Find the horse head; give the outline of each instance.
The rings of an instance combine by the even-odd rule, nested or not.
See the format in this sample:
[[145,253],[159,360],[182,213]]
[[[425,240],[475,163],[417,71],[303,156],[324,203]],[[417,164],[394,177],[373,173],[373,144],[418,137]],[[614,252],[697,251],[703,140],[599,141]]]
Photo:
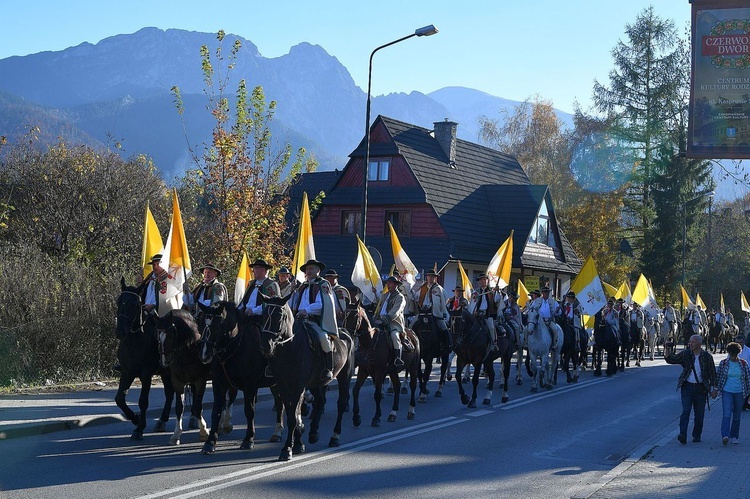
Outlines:
[[121,280],[121,293],[117,300],[116,337],[121,340],[131,333],[143,332],[143,328],[144,322],[141,296],[137,287],[126,286],[124,276]]
[[163,367],[167,367],[172,364],[177,353],[181,351],[189,348],[197,342],[200,336],[195,321],[190,313],[184,310],[170,310],[165,316],[156,318],[156,329],[160,358],[160,363]]
[[261,293],[261,297],[263,301],[262,314],[261,342],[261,351],[265,357],[269,357],[273,356],[273,352],[277,344],[293,336],[293,330],[294,318],[288,302],[292,295],[288,295],[285,297],[271,297]]
[[233,302],[220,302],[207,306],[198,302],[200,312],[199,319],[200,341],[199,357],[202,363],[207,364],[211,362],[214,356],[220,348],[219,345],[224,343],[223,339],[230,339],[236,336],[238,328],[238,317],[239,313]]
[[527,320],[526,324],[524,328],[525,332],[530,335],[534,333],[539,326],[541,319],[540,314],[538,309],[533,307],[528,309],[527,316]]

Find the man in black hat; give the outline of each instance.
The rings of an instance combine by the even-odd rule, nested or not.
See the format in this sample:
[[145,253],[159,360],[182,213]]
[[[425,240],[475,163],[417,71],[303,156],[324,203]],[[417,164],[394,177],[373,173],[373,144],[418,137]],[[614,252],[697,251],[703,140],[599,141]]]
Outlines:
[[565,295],[565,301],[562,308],[566,326],[571,327],[576,339],[576,351],[580,351],[580,344],[582,343],[587,344],[588,338],[583,327],[582,318],[583,310],[573,291],[569,290]]
[[463,295],[464,290],[461,285],[457,285],[454,289],[454,296],[450,297],[446,303],[446,307],[448,311],[451,316],[460,316],[463,309],[467,309],[469,305],[468,301]]
[[541,296],[535,300],[531,306],[538,310],[540,316],[545,322],[552,335],[552,348],[555,350],[562,345],[563,332],[558,323],[554,320],[562,316],[562,310],[559,304],[555,299],[551,297],[551,289],[547,286],[540,288]]
[[446,342],[447,348],[451,349],[453,348],[451,335],[448,330],[447,321],[449,314],[446,308],[446,301],[443,288],[437,282],[437,273],[432,270],[425,273],[426,281],[415,292],[415,301],[418,312],[425,313],[429,313],[434,319],[436,327],[442,332]]
[[250,322],[260,328],[261,322],[263,300],[262,295],[270,297],[276,297],[280,296],[280,292],[278,284],[267,276],[268,271],[273,267],[262,259],[258,259],[251,264],[251,268],[253,272],[253,278],[248,285],[247,289],[243,298],[237,308],[243,312]]
[[670,334],[673,338],[676,334],[677,330],[677,325],[681,320],[679,313],[672,305],[670,301],[667,300],[665,303],[664,314],[664,318],[667,322],[669,326]]
[[339,284],[338,281],[339,274],[333,269],[327,269],[324,274],[324,278],[328,281],[335,295],[336,313],[338,323],[339,322],[343,321],[345,312],[351,301],[351,297],[347,288]]
[[183,284],[183,308],[191,311],[194,316],[198,315],[199,308],[197,306],[198,303],[209,306],[222,301],[227,301],[228,295],[226,286],[218,280],[222,271],[211,263],[207,264],[199,268],[198,272],[202,273],[203,278],[201,283],[199,284],[191,291],[188,282]]
[[333,378],[333,352],[328,336],[338,336],[338,327],[336,319],[334,293],[329,283],[320,276],[320,272],[325,269],[325,264],[316,260],[311,259],[299,268],[305,273],[306,280],[295,292],[290,300],[292,309],[297,319],[305,320],[318,334],[324,355],[325,367],[320,379],[325,383],[330,382]]
[[402,347],[400,336],[404,331],[405,327],[404,316],[405,301],[404,297],[398,290],[399,280],[394,276],[390,276],[384,281],[387,292],[382,294],[376,307],[376,313],[377,315],[376,324],[381,324],[385,326],[390,334],[394,351],[395,358],[393,365],[400,371],[404,366],[402,358]]
[[294,291],[294,284],[291,278],[291,273],[287,267],[281,267],[277,273],[277,282],[279,287],[280,293],[279,297],[284,298],[289,295]]
[[487,274],[482,274],[477,278],[478,286],[472,295],[472,309],[474,316],[480,319],[486,326],[486,330],[489,335],[494,351],[498,351],[497,340],[497,335],[495,327],[495,322],[499,312],[504,306],[500,306],[501,296],[497,291],[489,286],[489,280]]
[[141,289],[145,289],[144,308],[148,314],[158,314],[159,302],[159,294],[164,294],[166,291],[168,272],[160,265],[162,260],[162,254],[155,254],[149,263],[152,267],[152,271],[146,277],[141,285]]

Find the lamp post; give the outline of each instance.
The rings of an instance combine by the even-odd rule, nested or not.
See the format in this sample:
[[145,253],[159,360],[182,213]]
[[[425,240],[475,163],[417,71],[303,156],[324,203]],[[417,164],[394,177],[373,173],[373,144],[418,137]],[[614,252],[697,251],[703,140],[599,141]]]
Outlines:
[[685,262],[686,240],[686,206],[687,204],[701,199],[707,197],[711,198],[715,195],[715,191],[704,191],[699,193],[694,197],[686,201],[681,204],[682,212],[682,259],[682,269],[681,284],[684,289],[685,271]]
[[363,192],[361,212],[361,226],[360,237],[364,244],[366,236],[366,223],[367,207],[368,185],[369,162],[370,152],[370,127],[371,95],[372,63],[374,54],[379,50],[416,36],[431,36],[438,32],[434,25],[430,25],[417,29],[414,33],[380,46],[373,50],[369,59],[368,83],[366,109],[365,144],[365,157],[363,179]]

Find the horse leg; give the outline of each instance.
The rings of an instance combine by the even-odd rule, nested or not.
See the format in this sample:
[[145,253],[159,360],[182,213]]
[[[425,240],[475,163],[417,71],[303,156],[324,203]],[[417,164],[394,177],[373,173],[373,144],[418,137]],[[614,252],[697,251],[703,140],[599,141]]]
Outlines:
[[184,390],[188,386],[180,383],[175,383],[176,396],[175,401],[175,426],[173,434],[169,440],[169,445],[180,445],[181,441],[181,435],[183,431],[182,420],[184,413]]
[[198,420],[199,440],[201,442],[205,442],[208,437],[208,433],[206,421],[203,417],[203,401],[206,389],[206,380],[202,379],[197,381],[195,385],[195,392],[192,409],[192,414]]
[[174,399],[175,390],[172,382],[171,375],[168,370],[160,375],[162,382],[165,395],[165,400],[160,417],[155,423],[153,430],[155,432],[166,432],[166,423],[168,422],[170,415],[172,403]]
[[487,391],[485,396],[483,400],[483,405],[490,405],[492,396],[495,378],[495,373],[493,364],[493,360],[487,360],[484,365],[484,370],[487,375],[488,381],[486,389]]
[[131,440],[142,440],[144,431],[146,426],[146,417],[149,401],[149,396],[151,385],[151,375],[149,374],[139,376],[142,386],[139,398],[139,406],[140,414],[138,415],[136,428],[131,435]]
[[126,419],[132,422],[134,426],[138,426],[139,415],[133,412],[128,405],[126,400],[126,396],[135,378],[134,374],[128,373],[123,373],[120,377],[118,389],[115,398],[115,403],[122,412]]
[[432,362],[431,358],[424,360],[424,366],[423,370],[420,365],[419,378],[420,376],[420,395],[418,401],[422,403],[426,403],[427,399],[427,395],[429,394],[428,383],[432,368]]
[[400,377],[398,373],[391,373],[390,378],[394,387],[394,396],[392,408],[391,412],[388,417],[388,422],[395,422],[397,418],[397,414],[399,409],[400,399],[400,388],[401,384]]
[[284,428],[283,421],[284,409],[284,405],[276,387],[275,386],[270,388],[271,393],[274,401],[274,409],[276,413],[276,423],[274,431],[268,442],[276,443],[281,441]]
[[255,426],[254,422],[255,414],[255,408],[257,392],[257,387],[253,386],[254,387],[247,387],[247,390],[243,390],[244,400],[244,412],[246,420],[246,431],[245,436],[239,448],[241,450],[251,450],[254,448]]
[[201,452],[203,454],[212,454],[215,452],[218,440],[219,429],[222,416],[226,403],[227,392],[222,386],[221,382],[215,375],[212,384],[212,389],[214,402],[212,407],[211,418],[211,426],[208,437],[203,446]]
[[470,400],[464,389],[463,384],[464,383],[463,374],[462,374],[465,366],[461,357],[457,355],[456,360],[456,371],[457,373],[456,380],[458,388],[460,400],[463,405],[468,405]]
[[342,422],[344,413],[348,411],[350,386],[350,381],[353,374],[353,370],[347,362],[337,376],[337,382],[339,395],[337,401],[337,417],[332,436],[329,441],[329,447],[340,447],[340,436],[342,429]]
[[477,389],[482,365],[475,362],[474,367],[474,371],[471,382],[472,382],[472,395],[468,404],[468,408],[476,408]]
[[[219,433],[224,434],[228,434],[233,430],[232,415],[233,408],[238,392],[236,389],[229,389],[225,396],[225,401],[221,415],[218,428]],[[275,406],[279,408],[284,406]],[[280,442],[280,437],[279,440],[275,440]]]
[[362,420],[360,414],[359,397],[361,389],[369,374],[364,365],[358,365],[357,378],[354,386],[352,390],[353,402],[353,425],[356,427],[360,426]]
[[279,456],[279,461],[288,461],[292,458],[293,452],[293,448],[296,444],[298,452],[300,448],[304,451],[304,445],[301,441],[301,434],[300,427],[303,427],[302,417],[299,412],[304,394],[304,389],[295,401],[284,400],[284,409],[286,413],[287,421],[287,438]]
[[310,431],[308,439],[310,444],[314,444],[318,442],[319,438],[319,428],[320,420],[322,416],[326,401],[326,393],[325,386],[319,386],[309,389],[314,398],[310,425]]
[[449,355],[450,354],[446,353],[441,356],[441,372],[438,389],[436,390],[435,397],[442,397],[442,393],[444,386],[446,378],[446,374],[449,362]]
[[[377,374],[373,373],[374,389],[375,414],[371,422],[371,427],[379,427],[381,422],[381,402],[383,398],[382,388],[386,374],[378,372]],[[394,398],[398,396],[395,392],[395,386],[394,389]]]

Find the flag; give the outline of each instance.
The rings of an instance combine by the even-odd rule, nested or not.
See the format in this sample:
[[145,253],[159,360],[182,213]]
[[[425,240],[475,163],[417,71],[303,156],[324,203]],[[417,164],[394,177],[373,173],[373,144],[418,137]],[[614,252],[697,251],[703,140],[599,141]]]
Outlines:
[[172,191],[172,218],[170,230],[164,250],[162,259],[162,263],[168,263],[161,266],[167,269],[166,287],[162,288],[159,295],[159,313],[161,317],[171,310],[178,309],[182,307],[182,291],[183,285],[191,275],[191,265],[179,205],[176,188]]
[[695,303],[696,305],[700,305],[702,310],[704,311],[708,310],[707,309],[699,293],[697,293],[696,296]]
[[529,292],[523,283],[519,278],[518,283],[518,296],[517,303],[522,309],[526,305],[529,299]]
[[461,285],[463,289],[463,295],[467,300],[471,300],[471,295],[473,290],[471,282],[462,265],[460,261],[458,261],[458,268],[461,276],[461,280],[462,284]]
[[641,306],[645,313],[647,310],[651,316],[655,317],[658,312],[658,306],[652,289],[648,281],[643,274],[641,274],[635,287],[632,294],[632,299],[633,303],[636,303]]
[[593,316],[602,308],[606,305],[607,299],[599,276],[593,258],[589,255],[579,273],[573,282],[570,289],[575,293],[582,308],[585,314]]
[[383,287],[379,272],[367,248],[357,234],[358,250],[358,255],[351,278],[352,283],[359,288],[363,295],[367,297],[372,303],[377,303]]
[[150,263],[153,256],[161,252],[164,247],[161,236],[153,216],[150,210],[148,201],[147,201],[145,213],[145,217],[142,250],[142,260],[143,278],[147,277],[152,270]]
[[625,279],[618,289],[618,293],[616,298],[623,298],[624,302],[628,303],[632,303],[632,294],[628,283]]
[[403,278],[403,282],[407,283],[407,291],[411,290],[415,283],[416,276],[418,272],[417,269],[403,249],[392,225],[389,220],[388,224],[390,231],[392,251],[396,268]]
[[616,299],[620,297],[619,292],[619,290],[613,286],[603,281],[601,281],[602,286],[606,294],[606,298],[612,297]]
[[292,273],[298,282],[303,282],[306,280],[305,273],[299,269],[303,265],[308,261],[316,258],[315,253],[311,222],[307,193],[303,191],[303,198],[301,206],[301,211],[298,228],[298,235],[296,243],[292,265]]
[[680,285],[682,298],[682,305],[684,309],[695,309],[695,305],[691,299],[682,285]]
[[725,312],[725,308],[723,296],[723,293],[720,293],[720,310],[723,315]]
[[252,271],[249,265],[249,261],[247,253],[243,251],[243,258],[239,268],[235,284],[234,295],[234,301],[237,305],[241,302],[252,277]]
[[741,291],[741,310],[745,312],[750,312],[750,304],[748,304],[747,300],[744,294],[745,293]]
[[513,257],[513,238],[514,230],[511,230],[510,235],[498,250],[487,267],[486,274],[489,280],[490,286],[504,288],[508,286],[510,281],[512,259]]

